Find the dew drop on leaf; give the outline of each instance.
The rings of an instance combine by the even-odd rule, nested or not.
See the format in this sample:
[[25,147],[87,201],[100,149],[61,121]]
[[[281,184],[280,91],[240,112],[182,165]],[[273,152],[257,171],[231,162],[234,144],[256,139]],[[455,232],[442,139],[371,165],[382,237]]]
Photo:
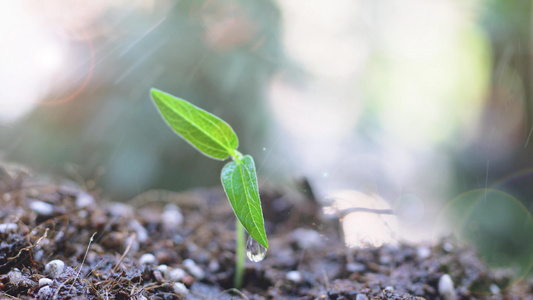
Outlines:
[[249,235],[246,245],[246,252],[248,259],[254,262],[258,262],[262,261],[265,257],[266,255],[267,249],[250,236]]

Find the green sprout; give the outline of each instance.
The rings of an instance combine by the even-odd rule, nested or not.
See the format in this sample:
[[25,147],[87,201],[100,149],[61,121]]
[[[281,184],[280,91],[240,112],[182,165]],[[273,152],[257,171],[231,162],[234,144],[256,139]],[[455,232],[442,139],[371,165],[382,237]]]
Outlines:
[[248,232],[249,236],[260,244],[254,246],[251,239],[246,246],[249,258],[255,261],[260,261],[268,247],[268,242],[265,230],[258,188],[256,171],[253,158],[249,155],[243,155],[237,150],[238,144],[237,136],[231,127],[224,121],[214,115],[199,108],[188,102],[156,89],[151,89],[151,96],[163,118],[175,132],[203,154],[214,159],[224,160],[230,157],[233,159],[223,167],[221,174],[221,181],[226,194],[236,216],[236,231],[237,235],[236,248],[237,257],[234,284],[236,288],[240,288],[242,284],[244,268],[244,253],[245,249],[244,236],[244,228]]

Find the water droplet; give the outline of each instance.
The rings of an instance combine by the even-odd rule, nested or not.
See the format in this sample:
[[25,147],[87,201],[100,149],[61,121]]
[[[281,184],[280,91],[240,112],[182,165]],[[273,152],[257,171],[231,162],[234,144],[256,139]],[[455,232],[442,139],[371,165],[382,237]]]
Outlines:
[[251,261],[255,262],[259,262],[263,260],[266,255],[267,249],[250,236],[249,235],[246,245],[246,252],[247,256]]

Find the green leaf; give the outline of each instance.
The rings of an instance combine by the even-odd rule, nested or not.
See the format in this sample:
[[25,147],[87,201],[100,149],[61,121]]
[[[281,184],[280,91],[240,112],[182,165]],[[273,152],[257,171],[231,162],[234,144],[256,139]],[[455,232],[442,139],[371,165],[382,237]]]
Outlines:
[[188,142],[204,154],[213,158],[222,160],[235,155],[235,150],[238,146],[238,139],[232,128],[225,122],[219,118],[199,108],[184,100],[180,99],[156,89],[151,89],[152,98],[164,119],[172,129]]
[[264,226],[264,222],[259,195],[255,165],[252,157],[246,154],[242,159],[230,162],[225,165],[221,174],[221,180],[225,191],[236,216],[252,238],[268,249],[268,242]]

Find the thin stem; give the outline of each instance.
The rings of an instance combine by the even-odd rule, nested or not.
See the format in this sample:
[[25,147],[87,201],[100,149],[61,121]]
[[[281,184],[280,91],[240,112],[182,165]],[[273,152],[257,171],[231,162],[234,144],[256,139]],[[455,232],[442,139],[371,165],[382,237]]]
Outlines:
[[238,219],[236,217],[236,224],[235,228],[237,236],[236,245],[236,262],[235,269],[234,286],[236,289],[240,289],[242,287],[244,270],[245,258],[245,243],[244,238],[245,240],[244,228]]
[[350,213],[357,212],[366,212],[378,214],[394,214],[394,211],[391,209],[376,209],[361,207],[351,207],[353,208],[349,208],[342,210],[339,211],[338,214],[343,217]]
[[239,152],[239,151],[235,149],[231,155],[231,156],[233,160],[238,162],[242,160],[243,156],[243,154]]

